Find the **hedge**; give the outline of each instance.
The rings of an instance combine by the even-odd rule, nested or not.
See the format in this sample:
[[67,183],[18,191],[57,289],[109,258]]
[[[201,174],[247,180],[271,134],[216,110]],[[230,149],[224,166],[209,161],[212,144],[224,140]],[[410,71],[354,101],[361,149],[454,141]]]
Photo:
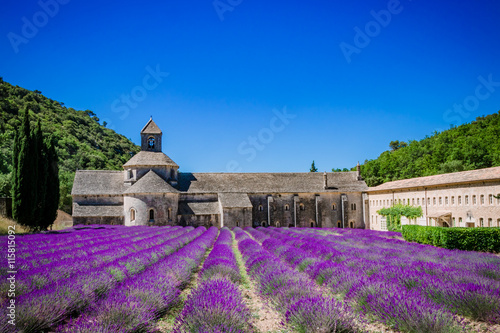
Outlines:
[[495,227],[467,228],[461,228],[457,227],[449,228],[412,225],[402,225],[402,236],[406,241],[426,244],[449,249],[455,249],[471,251],[487,252],[500,253],[500,228]]

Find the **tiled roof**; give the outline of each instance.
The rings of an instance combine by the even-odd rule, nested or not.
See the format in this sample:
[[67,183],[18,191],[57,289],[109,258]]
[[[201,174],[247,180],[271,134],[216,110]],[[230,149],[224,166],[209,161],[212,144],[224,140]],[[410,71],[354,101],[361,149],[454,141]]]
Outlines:
[[123,193],[128,194],[137,194],[160,193],[177,193],[179,192],[175,189],[158,175],[154,171],[150,170],[134,184]]
[[174,166],[178,167],[178,165],[171,159],[166,155],[162,152],[141,151],[135,155],[127,162],[123,165],[124,167],[137,166]]
[[156,124],[151,118],[141,131],[141,134],[160,134],[162,133],[158,126]]
[[218,195],[219,201],[220,201],[223,208],[249,208],[253,207],[249,198],[247,194],[245,193],[219,193]]
[[75,204],[73,207],[73,214],[72,212],[73,217],[124,217],[123,209],[122,205],[115,206],[117,205],[112,206],[100,205],[83,205]]
[[95,170],[78,170],[75,175],[72,192],[72,195],[118,195],[122,194],[126,188],[124,185],[123,171]]
[[185,215],[208,215],[219,214],[219,202],[179,202],[179,208],[180,214]]
[[475,170],[444,174],[422,177],[400,180],[385,183],[378,186],[369,188],[369,192],[379,191],[400,189],[422,187],[465,183],[483,181],[500,180],[500,167],[488,168]]
[[180,191],[190,193],[313,193],[336,192],[360,192],[368,189],[366,182],[357,180],[357,172],[344,172],[328,173],[328,189],[324,189],[323,173],[318,172],[314,173],[309,172],[307,173],[180,173],[179,178],[179,183],[177,187]]

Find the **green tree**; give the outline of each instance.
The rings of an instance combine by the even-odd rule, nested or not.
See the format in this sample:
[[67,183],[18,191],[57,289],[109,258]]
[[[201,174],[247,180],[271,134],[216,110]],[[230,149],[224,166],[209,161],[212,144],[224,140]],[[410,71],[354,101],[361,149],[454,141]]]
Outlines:
[[26,107],[24,111],[23,124],[21,130],[16,133],[15,138],[13,160],[14,171],[13,202],[13,217],[20,224],[32,230],[44,230],[54,222],[57,213],[57,209],[59,202],[59,184],[57,162],[57,155],[53,143],[49,140],[44,140],[41,125],[40,118],[36,127],[32,132],[30,126],[30,110]]
[[377,211],[378,214],[387,217],[387,229],[390,231],[401,231],[401,216],[405,216],[409,219],[414,219],[423,215],[422,206],[417,207],[409,205],[396,204],[391,207],[385,207]]
[[315,165],[315,161],[313,160],[310,170],[310,172],[318,172],[318,170]]

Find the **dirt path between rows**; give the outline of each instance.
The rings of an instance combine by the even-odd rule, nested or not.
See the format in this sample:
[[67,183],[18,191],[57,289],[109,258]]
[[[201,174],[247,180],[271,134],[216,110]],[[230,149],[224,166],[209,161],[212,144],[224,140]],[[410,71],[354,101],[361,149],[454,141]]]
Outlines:
[[280,332],[284,333],[291,332],[284,324],[284,319],[282,315],[270,306],[257,292],[257,287],[254,281],[248,276],[244,262],[241,253],[238,248],[238,243],[234,238],[232,246],[236,257],[242,278],[242,283],[239,288],[247,307],[251,310],[252,316],[250,323],[255,330],[262,333],[267,332],[271,332],[275,333]]

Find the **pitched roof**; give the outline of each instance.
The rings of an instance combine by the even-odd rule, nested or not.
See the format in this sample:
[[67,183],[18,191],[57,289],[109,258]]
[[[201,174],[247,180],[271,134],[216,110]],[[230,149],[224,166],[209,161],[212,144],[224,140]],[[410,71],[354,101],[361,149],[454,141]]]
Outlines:
[[162,152],[141,151],[135,155],[127,162],[122,167],[137,166],[172,166],[179,167],[172,159],[170,159],[167,155]]
[[247,194],[245,193],[219,193],[218,195],[219,201],[220,201],[223,208],[249,208],[253,207],[249,198]]
[[364,191],[368,188],[365,182],[357,180],[357,172],[345,172],[327,173],[329,189],[324,189],[323,173],[253,173],[180,173],[177,189],[184,192],[191,193],[313,193],[336,192],[355,192]]
[[369,188],[369,192],[379,191],[400,189],[422,187],[465,183],[481,181],[500,180],[500,167],[488,168],[475,170],[452,173],[422,177],[400,180],[385,183],[378,186]]
[[141,134],[161,134],[162,132],[160,129],[152,119],[151,117],[150,119],[146,125],[145,125],[141,131]]
[[106,205],[80,205],[75,203],[73,207],[73,217],[124,217],[123,206],[121,205],[112,205],[114,206]]
[[95,170],[77,170],[75,176],[71,195],[119,195],[123,193],[126,188],[124,184],[123,171]]
[[128,194],[135,194],[158,193],[175,193],[179,192],[175,189],[158,175],[154,171],[150,170],[134,184],[123,193]]
[[219,214],[219,202],[179,202],[179,210],[182,215],[208,215]]

